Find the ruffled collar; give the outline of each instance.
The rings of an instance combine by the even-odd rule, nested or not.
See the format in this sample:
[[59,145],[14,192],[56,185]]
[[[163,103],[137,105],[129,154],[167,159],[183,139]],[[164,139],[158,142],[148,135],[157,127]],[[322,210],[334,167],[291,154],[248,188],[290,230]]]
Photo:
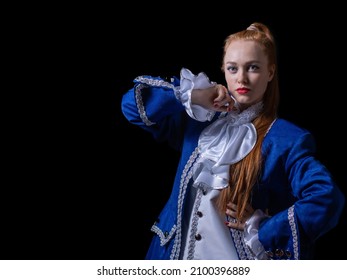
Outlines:
[[236,102],[235,110],[232,111],[228,113],[222,113],[219,118],[226,118],[234,125],[240,125],[245,123],[252,122],[259,114],[263,109],[263,102],[261,101],[249,107],[242,111],[241,112],[238,105]]
[[259,115],[263,108],[263,103],[259,102],[240,112],[239,109],[225,114],[221,114],[217,120],[203,130],[199,138],[198,145],[200,156],[194,167],[193,173],[194,185],[218,189],[224,188],[228,186],[229,178],[229,165],[241,160],[248,155],[255,145],[257,139],[257,135],[255,127],[251,122]]

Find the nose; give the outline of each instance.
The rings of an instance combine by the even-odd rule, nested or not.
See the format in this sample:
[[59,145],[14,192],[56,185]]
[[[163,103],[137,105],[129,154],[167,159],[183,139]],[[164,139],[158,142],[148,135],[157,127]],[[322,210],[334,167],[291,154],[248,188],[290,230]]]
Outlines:
[[247,75],[246,71],[240,69],[238,73],[237,79],[237,83],[242,85],[247,83],[248,79],[247,80]]

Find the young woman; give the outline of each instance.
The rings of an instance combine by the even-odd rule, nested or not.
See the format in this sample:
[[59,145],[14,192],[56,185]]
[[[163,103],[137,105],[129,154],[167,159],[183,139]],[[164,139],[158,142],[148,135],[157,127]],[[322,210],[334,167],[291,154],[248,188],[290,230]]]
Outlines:
[[128,120],[151,133],[157,141],[168,141],[176,149],[182,151],[170,198],[151,229],[155,234],[147,254],[146,259],[312,259],[315,240],[337,225],[345,202],[345,197],[335,184],[329,171],[315,157],[315,142],[310,132],[277,116],[279,97],[275,42],[267,26],[256,22],[246,29],[231,35],[225,41],[222,69],[228,87],[210,81],[204,73],[194,75],[190,70],[182,68],[179,79],[174,77],[169,82],[159,77],[143,76],[135,78],[135,85],[122,98],[122,111]]

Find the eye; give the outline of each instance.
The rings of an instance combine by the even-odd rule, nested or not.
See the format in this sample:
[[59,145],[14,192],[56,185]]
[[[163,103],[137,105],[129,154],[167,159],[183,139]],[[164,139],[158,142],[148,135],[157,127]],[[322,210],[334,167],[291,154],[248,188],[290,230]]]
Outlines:
[[260,69],[259,68],[257,65],[253,64],[252,64],[248,67],[249,71],[254,72]]
[[233,66],[229,66],[228,65],[227,70],[232,73],[236,73],[237,71],[237,67]]

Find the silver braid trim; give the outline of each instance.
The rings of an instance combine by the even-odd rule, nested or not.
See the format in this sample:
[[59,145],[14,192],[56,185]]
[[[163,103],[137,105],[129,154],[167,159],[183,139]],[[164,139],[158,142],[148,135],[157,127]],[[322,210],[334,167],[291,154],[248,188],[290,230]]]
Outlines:
[[189,237],[188,254],[187,258],[188,260],[192,260],[194,259],[195,247],[196,241],[195,236],[197,232],[197,229],[199,217],[198,217],[197,213],[201,203],[201,199],[203,195],[203,192],[201,188],[199,188],[198,191],[196,203],[194,209],[194,216],[192,222],[192,230]]
[[266,136],[272,127],[275,122],[276,122],[277,118],[276,117],[270,125],[265,134],[265,136]]
[[148,126],[154,125],[155,123],[156,122],[151,122],[148,118],[145,110],[142,98],[142,94],[141,92],[143,88],[152,87],[162,87],[172,89],[177,99],[180,100],[180,96],[179,87],[176,87],[172,84],[163,80],[154,79],[143,76],[139,76],[133,80],[137,82],[141,83],[135,87],[135,97],[138,108],[138,111],[141,118],[144,123]]
[[294,213],[294,205],[288,209],[288,218],[290,227],[292,232],[293,240],[293,241],[294,259],[297,260],[299,259],[298,238],[295,222]]
[[138,76],[135,80],[137,82],[141,82],[139,83],[145,84],[149,86],[160,87],[164,87],[168,88],[173,89],[176,87],[170,83],[163,80],[153,79],[142,76]]
[[138,109],[138,110],[140,117],[144,123],[148,126],[154,125],[155,123],[150,121],[147,116],[144,106],[142,98],[142,89],[148,87],[148,86],[144,84],[140,84],[136,86],[135,91],[135,98]]
[[183,170],[180,183],[178,199],[177,220],[177,226],[175,238],[173,248],[170,257],[171,260],[178,260],[179,258],[181,246],[182,232],[182,215],[183,203],[187,188],[189,181],[192,177],[193,173],[192,172],[192,168],[198,157],[198,146],[193,152],[185,166],[184,170]]
[[165,235],[160,228],[155,225],[154,224],[151,228],[151,231],[155,233],[159,236],[160,240],[160,245],[163,246],[169,241],[175,232],[176,230],[176,225],[173,226],[170,232],[170,233]]
[[237,252],[239,256],[240,260],[253,260],[255,259],[252,253],[248,247],[245,243],[244,238],[244,232],[239,230],[234,229],[230,229]]

